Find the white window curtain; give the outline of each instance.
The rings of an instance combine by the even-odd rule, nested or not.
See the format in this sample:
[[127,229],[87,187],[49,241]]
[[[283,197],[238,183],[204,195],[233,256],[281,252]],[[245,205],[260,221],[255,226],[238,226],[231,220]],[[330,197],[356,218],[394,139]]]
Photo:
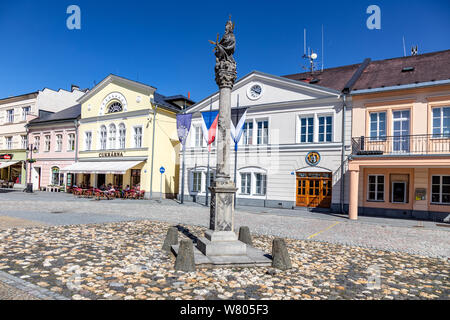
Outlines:
[[106,150],[107,146],[107,130],[106,126],[102,125],[100,129],[100,150]]
[[109,149],[116,149],[116,126],[114,124],[110,124],[109,127]]
[[122,122],[119,126],[119,148],[121,149],[125,149],[126,143],[126,128],[124,124]]

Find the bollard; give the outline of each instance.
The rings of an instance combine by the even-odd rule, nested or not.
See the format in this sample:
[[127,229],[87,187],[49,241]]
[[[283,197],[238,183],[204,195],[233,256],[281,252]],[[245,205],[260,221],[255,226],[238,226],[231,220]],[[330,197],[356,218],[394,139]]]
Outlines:
[[181,240],[180,245],[178,250],[178,254],[175,263],[175,270],[180,271],[188,272],[192,272],[195,271],[195,263],[194,256],[193,245],[192,241],[188,240]]
[[238,240],[248,245],[252,246],[252,238],[250,232],[249,227],[245,226],[241,226],[239,230],[239,238]]
[[167,232],[166,237],[164,241],[164,243],[162,247],[162,250],[169,252],[171,251],[171,246],[173,245],[177,245],[178,243],[178,229],[175,227],[170,227]]
[[272,254],[273,259],[272,263],[272,267],[275,268],[282,270],[286,270],[292,268],[292,266],[287,249],[286,245],[283,239],[279,238],[277,238],[273,240]]

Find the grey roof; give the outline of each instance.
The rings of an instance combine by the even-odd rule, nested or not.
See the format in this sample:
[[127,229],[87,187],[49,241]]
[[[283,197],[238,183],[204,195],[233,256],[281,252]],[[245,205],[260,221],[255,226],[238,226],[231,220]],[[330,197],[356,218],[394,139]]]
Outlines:
[[175,95],[173,96],[169,96],[165,97],[166,102],[167,101],[184,100],[185,100],[190,103],[192,104],[196,103],[194,101],[188,98],[183,95]]
[[168,97],[162,95],[156,92],[154,94],[155,103],[160,106],[176,112],[180,112],[181,110],[181,108],[177,105],[170,102],[170,98],[169,100]]
[[49,122],[59,121],[63,121],[68,120],[66,121],[74,120],[80,117],[81,113],[81,104],[78,104],[55,113],[49,113],[44,116],[31,120],[28,125],[29,126],[46,123]]

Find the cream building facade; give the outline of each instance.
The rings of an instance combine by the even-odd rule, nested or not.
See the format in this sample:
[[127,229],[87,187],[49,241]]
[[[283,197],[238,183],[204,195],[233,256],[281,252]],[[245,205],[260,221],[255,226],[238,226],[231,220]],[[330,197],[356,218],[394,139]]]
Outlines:
[[[146,198],[152,196],[157,197],[161,194],[165,197],[174,197],[178,189],[178,157],[179,149],[176,126],[176,114],[180,112],[184,103],[191,104],[190,100],[178,96],[173,99],[159,94],[154,87],[113,75],[109,75],[88,93],[79,99],[81,106],[81,117],[79,121],[78,136],[78,158],[76,163],[63,169],[62,173],[74,175],[74,185],[82,185],[96,187],[111,184],[120,188],[138,188],[145,193]],[[164,174],[159,173],[162,166],[165,170]],[[154,140],[154,150],[151,146]]]

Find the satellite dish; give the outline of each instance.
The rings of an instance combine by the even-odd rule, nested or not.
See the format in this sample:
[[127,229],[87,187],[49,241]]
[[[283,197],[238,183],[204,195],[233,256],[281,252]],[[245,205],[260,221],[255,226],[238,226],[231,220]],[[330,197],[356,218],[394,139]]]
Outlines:
[[311,56],[311,57],[313,60],[317,59],[317,54],[316,53],[312,53]]

